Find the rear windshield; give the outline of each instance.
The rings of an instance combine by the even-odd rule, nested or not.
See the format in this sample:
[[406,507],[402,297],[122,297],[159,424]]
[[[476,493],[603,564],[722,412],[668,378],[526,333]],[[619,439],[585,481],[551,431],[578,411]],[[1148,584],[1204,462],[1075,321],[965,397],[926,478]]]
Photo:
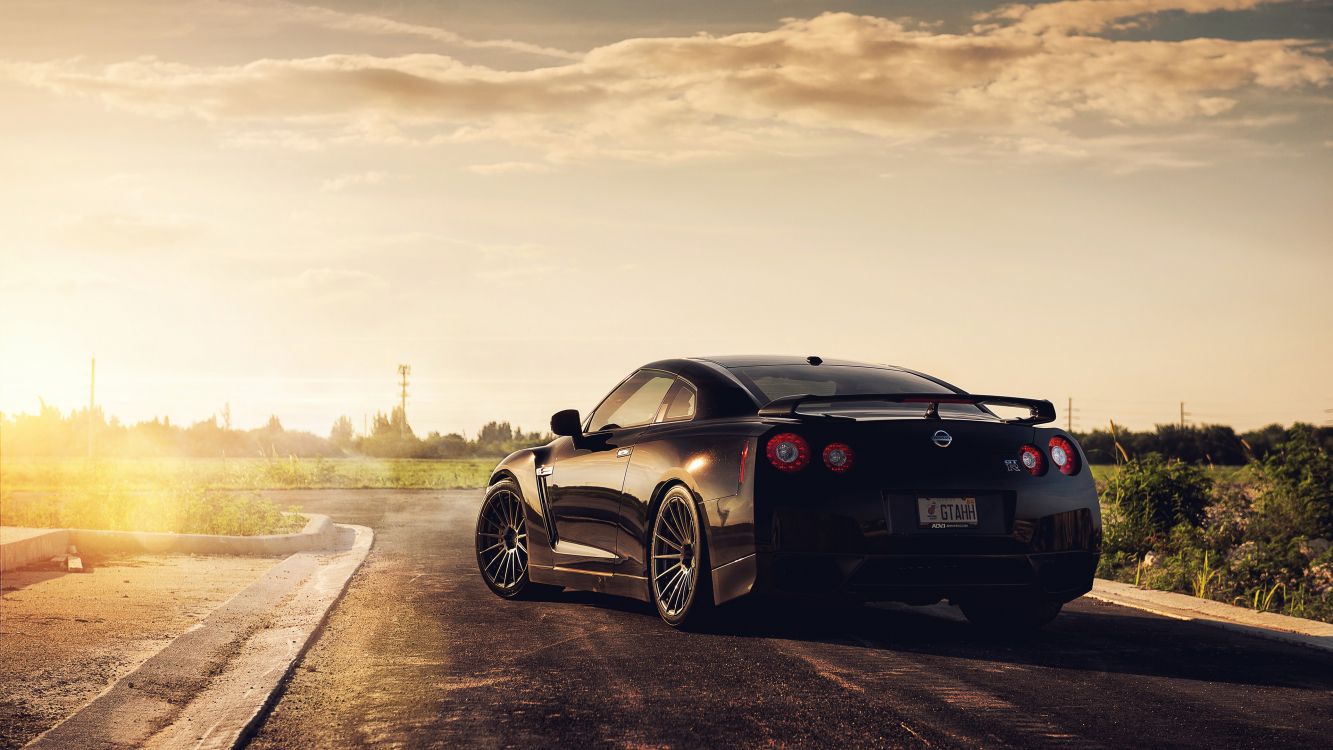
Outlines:
[[732,368],[732,372],[748,387],[767,401],[798,394],[807,394],[816,396],[917,393],[952,393],[952,390],[932,380],[904,371],[868,367],[828,365],[766,365]]
[[[814,396],[920,393],[955,393],[952,389],[930,379],[904,371],[870,367],[827,365],[765,365],[730,368],[733,373],[765,402],[792,395],[807,394]],[[895,412],[918,414],[925,408],[922,404],[902,404],[869,400],[863,402],[823,405],[816,400],[802,406],[801,411],[836,412],[858,417]],[[958,404],[940,404],[940,415],[959,416],[976,416],[984,413],[977,406]]]

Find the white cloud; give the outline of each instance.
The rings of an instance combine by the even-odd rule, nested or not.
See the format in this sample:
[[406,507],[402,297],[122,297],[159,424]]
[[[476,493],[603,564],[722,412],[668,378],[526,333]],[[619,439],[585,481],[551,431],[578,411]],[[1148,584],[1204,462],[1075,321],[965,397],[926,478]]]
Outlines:
[[[1172,11],[1195,14],[1223,11],[1247,10],[1277,0],[1060,0],[1036,4],[1010,4],[996,10],[977,14],[977,20],[1011,22],[1014,29],[1028,33],[1055,32],[1098,32],[1109,28],[1120,29],[1138,27],[1145,17]],[[984,30],[994,27],[978,27]]]
[[[66,95],[94,96],[115,107],[162,117],[192,116],[225,125],[233,141],[303,148],[361,140],[383,143],[442,144],[487,140],[537,147],[554,163],[593,154],[625,159],[670,161],[756,150],[799,151],[840,139],[869,137],[890,143],[959,135],[1007,139],[1032,152],[1032,139],[1096,129],[1147,129],[1214,119],[1237,108],[1247,92],[1324,87],[1333,77],[1333,66],[1313,43],[1291,39],[1148,41],[1114,40],[1086,33],[1167,9],[1195,12],[1253,6],[1253,0],[1075,1],[1032,6],[1008,6],[985,17],[990,23],[963,34],[945,34],[925,26],[841,13],[785,21],[778,29],[721,36],[631,39],[592,50],[571,64],[520,71],[497,70],[430,53],[385,57],[343,54],[294,59],[263,59],[240,65],[192,66],[151,58],[93,67],[76,61],[0,63],[0,75]],[[545,169],[524,161],[468,166],[480,175]]]
[[378,171],[369,171],[367,172],[343,174],[323,181],[320,186],[320,191],[328,193],[340,192],[356,186],[371,186],[383,183],[389,176],[386,172]]
[[551,171],[551,166],[546,164],[530,162],[512,161],[494,163],[469,165],[466,169],[472,173],[485,176],[522,173],[545,173]]

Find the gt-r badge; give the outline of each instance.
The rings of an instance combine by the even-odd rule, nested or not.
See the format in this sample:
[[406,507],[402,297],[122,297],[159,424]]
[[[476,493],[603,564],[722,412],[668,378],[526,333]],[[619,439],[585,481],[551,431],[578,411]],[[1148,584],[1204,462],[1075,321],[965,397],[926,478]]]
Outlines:
[[1012,472],[1018,472],[1022,470],[1017,459],[1005,459],[1004,461],[1007,471]]
[[953,438],[949,433],[943,430],[938,430],[932,435],[932,440],[938,447],[948,447],[952,442]]

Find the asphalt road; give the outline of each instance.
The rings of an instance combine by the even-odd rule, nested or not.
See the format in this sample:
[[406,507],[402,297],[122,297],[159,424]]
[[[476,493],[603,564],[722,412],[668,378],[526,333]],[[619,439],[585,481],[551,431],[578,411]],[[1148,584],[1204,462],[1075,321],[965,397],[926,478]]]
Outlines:
[[1327,747],[1333,732],[1333,659],[1316,652],[1090,601],[1075,602],[1037,638],[1019,644],[981,639],[950,607],[772,612],[705,633],[680,633],[662,624],[645,604],[570,591],[539,602],[506,602],[492,595],[478,577],[470,542],[480,492],[370,491],[292,491],[272,496],[342,522],[369,525],[376,531],[375,547],[250,747],[255,749],[326,747],[1000,747]]

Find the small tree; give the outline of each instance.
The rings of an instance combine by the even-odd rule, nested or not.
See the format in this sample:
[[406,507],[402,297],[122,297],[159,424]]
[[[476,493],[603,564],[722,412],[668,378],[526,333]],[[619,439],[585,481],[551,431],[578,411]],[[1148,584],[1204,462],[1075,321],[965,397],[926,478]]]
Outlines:
[[331,430],[329,439],[332,444],[337,447],[344,450],[350,449],[353,445],[354,433],[354,427],[349,417],[345,415],[341,415],[333,424]]

